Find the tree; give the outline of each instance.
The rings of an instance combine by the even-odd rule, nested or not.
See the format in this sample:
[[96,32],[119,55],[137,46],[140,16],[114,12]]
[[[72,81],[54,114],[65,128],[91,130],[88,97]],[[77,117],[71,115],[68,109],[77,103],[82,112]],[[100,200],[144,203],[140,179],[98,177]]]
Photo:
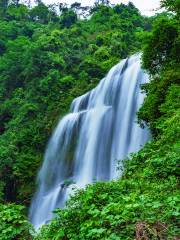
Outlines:
[[77,15],[73,10],[69,9],[67,11],[63,11],[60,17],[60,23],[63,28],[67,27],[65,28],[67,28],[71,27],[75,22],[76,24],[77,19]]
[[72,4],[71,5],[71,9],[79,10],[81,7],[81,3],[76,2]]
[[166,7],[169,11],[172,11],[178,14],[179,17],[180,13],[180,1],[178,0],[161,0],[161,5],[162,7]]
[[58,4],[52,4],[48,5],[49,14],[48,17],[50,22],[58,22],[59,18],[56,11],[57,5]]
[[145,45],[143,59],[144,63],[144,67],[149,70],[150,73],[153,74],[157,73],[167,64],[172,63],[172,59],[179,61],[179,55],[177,54],[179,47],[180,43],[179,42],[178,23],[176,20],[162,17],[155,24],[152,33],[150,33],[148,38],[146,39],[146,43]]
[[62,13],[68,10],[68,7],[66,3],[60,3],[59,6],[60,13]]
[[[161,110],[161,106],[165,103],[167,94],[172,84],[178,84],[179,80],[179,72],[180,58],[178,52],[179,47],[180,49],[179,28],[179,20],[175,14],[161,14],[156,20],[153,27],[152,32],[147,35],[145,42],[144,50],[143,55],[143,65],[146,70],[154,77],[152,81],[144,87],[144,89],[148,95],[143,106],[138,114],[141,121],[148,123],[153,134],[156,138],[160,131],[161,130],[157,127],[159,122],[163,117],[165,113]],[[172,9],[179,1],[161,1],[166,6],[168,10]],[[172,100],[176,102],[176,99]]]
[[29,9],[25,5],[17,3],[19,4],[17,5],[13,4],[9,5],[7,10],[6,13],[7,19],[17,20],[21,21],[23,20],[27,20],[29,17]]
[[5,16],[6,11],[8,7],[9,1],[10,0],[0,0],[0,18],[4,18]]
[[110,1],[108,0],[96,0],[95,3],[95,5],[107,5],[107,7],[110,3]]
[[42,23],[47,23],[49,19],[49,12],[48,8],[45,4],[40,2],[38,5],[33,8],[32,9],[30,12],[31,19],[38,21]]

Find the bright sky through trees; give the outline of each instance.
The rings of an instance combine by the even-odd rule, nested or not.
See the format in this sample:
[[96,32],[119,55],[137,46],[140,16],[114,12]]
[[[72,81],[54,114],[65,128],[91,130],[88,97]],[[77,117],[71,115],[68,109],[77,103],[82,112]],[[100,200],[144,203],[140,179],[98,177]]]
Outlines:
[[[156,10],[159,8],[160,4],[160,0],[131,0],[134,4],[142,13],[142,14],[147,15],[154,15]],[[91,5],[95,2],[91,0],[57,0],[45,0],[43,1],[47,4],[50,4],[56,2],[60,2],[64,3],[71,4],[74,2],[79,2],[83,5]],[[109,1],[113,4],[124,3],[126,4],[130,1],[128,0],[111,0]]]

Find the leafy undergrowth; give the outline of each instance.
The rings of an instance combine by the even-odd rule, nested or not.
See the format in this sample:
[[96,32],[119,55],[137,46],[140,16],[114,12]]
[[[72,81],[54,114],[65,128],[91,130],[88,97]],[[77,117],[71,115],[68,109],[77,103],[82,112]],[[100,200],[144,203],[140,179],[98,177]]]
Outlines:
[[180,145],[178,141],[180,138],[180,116],[179,111],[173,114],[159,126],[162,130],[161,138],[156,141],[149,142],[139,153],[133,155],[132,160],[125,161],[125,170],[124,174],[120,180],[104,183],[101,182],[90,185],[84,190],[78,191],[76,195],[71,198],[65,209],[60,209],[56,210],[57,216],[49,225],[43,227],[39,235],[35,238],[36,240],[57,239],[69,239],[73,240],[86,239],[105,239],[110,240],[137,239],[176,239],[180,233],[178,230],[178,221],[179,213],[178,205],[179,201],[178,194],[178,180],[177,175]]
[[32,239],[30,233],[30,231],[31,227],[29,222],[27,221],[25,213],[25,207],[13,204],[8,204],[6,205],[0,204],[0,240],[7,240],[14,239],[24,240],[24,239],[28,240]]

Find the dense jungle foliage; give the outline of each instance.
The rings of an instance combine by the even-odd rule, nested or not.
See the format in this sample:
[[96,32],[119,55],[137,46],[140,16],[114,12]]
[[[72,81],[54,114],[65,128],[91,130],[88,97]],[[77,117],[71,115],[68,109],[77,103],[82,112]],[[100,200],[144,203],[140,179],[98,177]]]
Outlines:
[[[160,3],[168,11],[155,17],[148,18],[141,15],[132,3],[112,6],[106,1],[98,1],[92,8],[82,7],[76,3],[69,7],[59,4],[60,15],[56,13],[54,5],[46,7],[40,0],[34,8],[15,1],[10,3],[5,0],[0,0],[0,202],[0,239],[5,240],[17,239],[58,240],[102,239],[111,240],[138,239],[179,239],[178,219],[179,215],[178,206],[179,196],[178,162],[180,154],[180,114],[179,103],[180,97],[179,74],[179,14],[180,4],[179,0],[164,0]],[[143,53],[142,61],[144,68],[148,71],[152,78],[149,84],[142,87],[148,96],[138,114],[139,122],[142,126],[148,125],[151,130],[153,138],[140,152],[133,155],[131,160],[124,160],[124,174],[120,180],[106,183],[95,183],[80,191],[70,199],[65,209],[56,210],[57,216],[34,237],[32,228],[27,220],[27,208],[35,188],[35,179],[42,160],[45,146],[50,135],[59,118],[68,111],[70,102],[77,96],[82,94],[96,85],[111,67],[121,59],[141,50],[143,46]]]
[[0,115],[0,154],[1,198],[6,201],[10,201],[29,204],[35,185],[35,177],[42,160],[42,156],[48,139],[60,116],[67,112],[71,101],[75,97],[80,95],[97,84],[98,82],[113,65],[123,58],[140,49],[141,45],[142,32],[150,27],[150,20],[141,16],[138,10],[131,3],[127,6],[123,5],[118,5],[113,8],[105,5],[95,5],[90,11],[91,19],[81,19],[77,17],[76,11],[76,5],[69,8],[60,5],[61,13],[59,17],[52,9],[45,6],[41,1],[36,7],[30,8],[21,4],[11,4],[3,11],[1,11],[0,28]]

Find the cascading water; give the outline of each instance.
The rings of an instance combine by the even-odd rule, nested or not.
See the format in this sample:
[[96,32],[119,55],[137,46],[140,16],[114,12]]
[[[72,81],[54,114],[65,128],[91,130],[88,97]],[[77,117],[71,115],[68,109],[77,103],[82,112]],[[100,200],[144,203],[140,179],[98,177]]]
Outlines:
[[72,103],[71,108],[71,112],[60,121],[51,138],[47,147],[43,164],[38,176],[38,181],[39,187],[37,192],[34,197],[30,211],[30,218],[36,229],[53,217],[52,211],[56,208],[63,207],[71,188],[73,182],[79,187],[84,187],[85,185],[94,181],[107,181],[114,178],[121,174],[117,169],[117,163],[131,153],[140,149],[148,139],[148,130],[140,128],[136,122],[136,114],[145,97],[143,93],[141,93],[140,86],[148,81],[148,75],[141,69],[140,62],[140,55],[138,54],[127,59],[123,60],[111,69],[107,75],[99,84],[95,89],[75,99]]

